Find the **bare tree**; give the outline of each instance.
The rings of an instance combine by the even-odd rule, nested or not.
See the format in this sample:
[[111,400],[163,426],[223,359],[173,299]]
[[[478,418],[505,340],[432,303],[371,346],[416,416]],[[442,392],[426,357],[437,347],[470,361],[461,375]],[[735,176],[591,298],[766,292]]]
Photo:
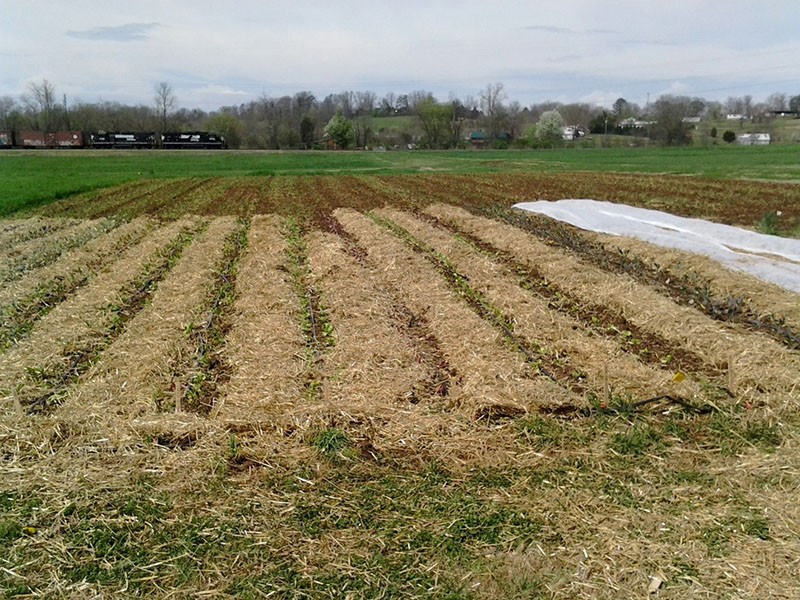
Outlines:
[[167,131],[167,121],[168,117],[175,107],[177,103],[177,99],[174,93],[172,86],[166,82],[160,82],[155,87],[155,94],[154,99],[156,110],[161,122],[161,128],[162,132]]
[[46,79],[44,79],[40,82],[32,82],[28,84],[29,95],[24,96],[23,99],[28,108],[35,116],[36,120],[43,131],[48,132],[52,130],[54,111],[56,107],[55,86]]
[[766,104],[769,110],[775,111],[779,111],[786,110],[787,105],[787,95],[784,93],[774,93],[767,97]]
[[504,123],[506,115],[504,106],[502,104],[506,97],[502,83],[496,83],[494,84],[488,84],[486,88],[480,92],[479,96],[480,106],[486,120],[488,127],[490,136],[493,140],[499,134]]

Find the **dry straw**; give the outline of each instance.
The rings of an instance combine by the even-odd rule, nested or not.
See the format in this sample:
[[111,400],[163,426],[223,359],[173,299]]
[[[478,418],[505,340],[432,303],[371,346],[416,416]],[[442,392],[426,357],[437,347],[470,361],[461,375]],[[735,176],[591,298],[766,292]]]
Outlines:
[[741,327],[715,321],[690,307],[678,305],[649,287],[640,284],[627,277],[606,272],[582,262],[565,251],[547,246],[530,235],[514,227],[476,216],[456,207],[437,205],[425,210],[438,217],[449,222],[511,254],[523,263],[536,266],[545,276],[585,301],[608,305],[620,311],[633,323],[645,331],[650,331],[705,358],[709,365],[723,370],[733,355],[737,365],[737,386],[743,398],[763,390],[786,391],[800,384],[800,356],[767,337],[749,332]]
[[611,252],[629,252],[644,260],[647,264],[668,270],[678,276],[708,284],[715,295],[721,298],[729,297],[744,298],[759,313],[785,319],[786,323],[796,330],[800,328],[800,301],[797,294],[773,284],[766,282],[746,273],[734,271],[707,257],[676,249],[665,248],[632,238],[613,236],[584,232],[585,238],[599,243]]
[[141,218],[119,226],[106,234],[64,254],[52,263],[31,271],[18,280],[3,286],[0,290],[0,306],[6,306],[17,300],[25,298],[41,287],[62,279],[77,278],[87,274],[91,275],[93,271],[122,250],[130,243],[138,241],[154,225],[150,218]]
[[41,389],[41,384],[30,377],[30,373],[49,373],[56,374],[68,368],[70,353],[79,352],[99,341],[111,324],[114,314],[111,307],[119,304],[118,298],[121,290],[137,276],[147,262],[154,260],[159,250],[164,248],[175,235],[188,224],[185,220],[158,229],[139,244],[130,248],[117,259],[104,265],[96,277],[65,301],[57,306],[35,324],[29,336],[0,358],[0,390],[14,390],[17,397],[31,397],[48,390]]
[[[505,271],[502,265],[482,255],[451,235],[407,214],[388,209],[385,214],[451,260],[458,270],[497,307],[514,317],[515,330],[559,365],[562,379],[569,379],[577,374],[586,379],[586,390],[592,392],[596,398],[605,397],[608,404],[612,391],[615,396],[631,399],[638,399],[677,392],[671,372],[644,365],[633,356],[622,352],[617,344],[584,330],[578,321],[551,309],[547,300],[537,298],[520,287],[518,278]],[[699,386],[687,382],[680,386],[679,393],[695,396],[700,392]]]
[[231,376],[211,417],[226,421],[255,422],[272,419],[286,411],[302,396],[304,365],[304,351],[298,305],[287,271],[286,243],[280,231],[281,221],[277,216],[259,216],[253,218],[250,229],[247,249],[240,263],[236,286],[236,300],[231,321],[231,330],[225,350],[225,357],[232,370]]
[[222,257],[224,239],[236,226],[233,218],[221,218],[213,221],[206,230],[186,249],[178,262],[159,285],[151,301],[129,324],[125,332],[102,354],[100,361],[85,375],[83,384],[72,390],[57,414],[63,420],[78,423],[96,430],[101,434],[125,440],[125,428],[130,419],[155,414],[158,410],[155,399],[158,394],[171,390],[171,363],[188,352],[185,333],[190,325],[201,318],[207,293],[213,282],[214,269]]

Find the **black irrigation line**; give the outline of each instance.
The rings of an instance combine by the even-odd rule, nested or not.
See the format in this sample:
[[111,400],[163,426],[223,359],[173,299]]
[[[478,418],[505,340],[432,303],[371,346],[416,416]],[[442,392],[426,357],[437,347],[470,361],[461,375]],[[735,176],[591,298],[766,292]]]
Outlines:
[[624,251],[616,252],[609,251],[600,244],[587,239],[574,228],[551,218],[541,215],[526,214],[522,211],[503,207],[477,209],[486,216],[506,222],[549,243],[571,250],[585,260],[606,271],[630,276],[639,282],[654,288],[680,305],[689,306],[718,321],[739,324],[753,331],[765,333],[791,350],[800,350],[800,332],[795,331],[781,318],[771,315],[759,315],[744,298],[732,296],[717,298],[707,283],[701,283],[686,275],[677,275],[658,265],[650,265]]
[[332,325],[321,298],[323,294],[310,283],[311,275],[308,260],[308,252],[302,228],[295,219],[288,219],[285,237],[287,244],[288,271],[300,308],[300,325],[304,336],[307,353],[306,366],[305,396],[309,399],[318,399],[322,383],[321,365],[327,350],[335,345]]
[[238,275],[239,263],[247,246],[250,218],[239,219],[237,228],[227,236],[220,265],[215,274],[215,281],[211,294],[211,303],[204,321],[198,326],[192,327],[189,335],[193,351],[183,377],[185,381],[181,388],[181,398],[186,401],[182,408],[203,415],[208,415],[218,400],[219,388],[230,379],[230,366],[226,361],[221,351],[225,344],[231,327],[230,319],[236,297],[236,282]]
[[4,352],[28,334],[36,323],[53,309],[90,280],[109,257],[116,256],[125,249],[137,243],[147,234],[144,230],[120,241],[107,251],[94,255],[86,265],[73,273],[61,274],[52,279],[41,284],[27,296],[16,300],[10,305],[3,308],[0,314],[0,353]]
[[[414,351],[416,361],[429,372],[422,393],[423,397],[445,397],[449,396],[452,381],[457,380],[458,375],[445,356],[437,339],[424,316],[415,314],[393,291],[385,289],[390,301],[389,312],[393,326],[409,341]],[[368,260],[368,251],[359,244],[357,238],[343,227],[333,215],[328,215],[325,220],[325,225],[328,230],[340,237],[343,243],[345,252],[354,259],[363,269],[373,269]],[[414,389],[412,404],[421,401]]]
[[615,341],[621,350],[637,357],[642,363],[696,373],[706,377],[717,377],[723,374],[721,370],[705,363],[700,356],[689,350],[674,345],[659,335],[643,330],[632,323],[622,314],[614,311],[606,306],[582,301],[552,281],[548,280],[534,267],[521,263],[512,254],[496,247],[489,242],[467,232],[452,224],[440,220],[426,213],[418,213],[418,217],[435,226],[451,233],[491,260],[505,266],[513,277],[518,278],[520,286],[548,303],[548,308],[570,316],[582,323],[585,328]]
[[576,392],[584,392],[583,382],[570,371],[557,364],[546,354],[533,346],[514,331],[513,319],[494,306],[477,290],[470,285],[467,277],[457,271],[447,258],[441,255],[399,225],[370,212],[368,216],[377,224],[388,230],[411,247],[415,251],[419,253],[437,269],[451,288],[482,318],[498,330],[512,347],[524,355],[526,361],[533,366],[541,374],[559,385],[567,387]]
[[207,228],[209,222],[203,222],[181,232],[162,250],[158,254],[156,260],[146,266],[138,278],[121,293],[123,299],[120,305],[112,308],[114,315],[109,328],[101,338],[93,340],[81,348],[77,348],[65,355],[65,363],[59,366],[57,371],[51,372],[35,369],[29,371],[27,376],[40,386],[46,386],[47,390],[28,398],[20,399],[29,414],[47,414],[62,402],[69,387],[91,367],[105,349],[125,331],[129,322],[150,302],[160,283],[179,259],[185,249],[195,237]]
[[697,415],[706,415],[717,411],[716,407],[710,404],[695,404],[673,395],[665,394],[633,402],[607,406],[603,405],[588,407],[579,407],[571,404],[567,404],[550,407],[546,406],[539,408],[538,412],[559,417],[569,418],[580,417],[592,417],[600,415],[621,415],[621,416],[644,413],[646,408],[657,403],[672,405],[682,408],[685,412]]

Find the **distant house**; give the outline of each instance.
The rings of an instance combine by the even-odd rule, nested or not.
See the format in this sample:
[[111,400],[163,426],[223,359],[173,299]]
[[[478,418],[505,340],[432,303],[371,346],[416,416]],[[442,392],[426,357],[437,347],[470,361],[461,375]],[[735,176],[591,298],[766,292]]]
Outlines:
[[621,121],[618,125],[621,128],[645,128],[651,125],[656,124],[656,121],[639,120],[632,117],[630,117]]
[[731,113],[726,115],[726,119],[729,120],[742,120],[747,118],[745,115],[737,113]]
[[695,124],[700,123],[701,119],[698,115],[694,117],[683,117],[682,122],[691,124]]
[[586,132],[582,127],[578,126],[566,126],[562,128],[562,139],[566,141],[572,141],[580,138],[585,136]]
[[771,142],[771,137],[769,133],[751,133],[749,134],[742,134],[737,137],[737,144],[748,146],[755,145],[769,145]]
[[779,118],[800,118],[800,111],[784,110],[778,110],[776,111],[770,111],[771,116]]
[[489,135],[483,131],[472,131],[469,135],[469,141],[473,148],[483,148],[488,146],[490,139]]

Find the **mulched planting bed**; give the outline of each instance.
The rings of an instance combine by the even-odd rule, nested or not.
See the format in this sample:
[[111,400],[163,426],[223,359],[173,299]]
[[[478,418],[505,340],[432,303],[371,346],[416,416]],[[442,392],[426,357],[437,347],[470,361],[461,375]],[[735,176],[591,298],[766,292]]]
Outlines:
[[781,210],[784,231],[797,227],[799,188],[793,185],[656,176],[575,173],[514,175],[284,176],[139,181],[53,203],[38,216],[0,223],[3,277],[0,376],[0,595],[26,597],[566,598],[799,598],[800,380],[797,297],[707,262],[579,230],[509,209],[514,201],[569,197],[593,197],[752,227],[770,210]]

